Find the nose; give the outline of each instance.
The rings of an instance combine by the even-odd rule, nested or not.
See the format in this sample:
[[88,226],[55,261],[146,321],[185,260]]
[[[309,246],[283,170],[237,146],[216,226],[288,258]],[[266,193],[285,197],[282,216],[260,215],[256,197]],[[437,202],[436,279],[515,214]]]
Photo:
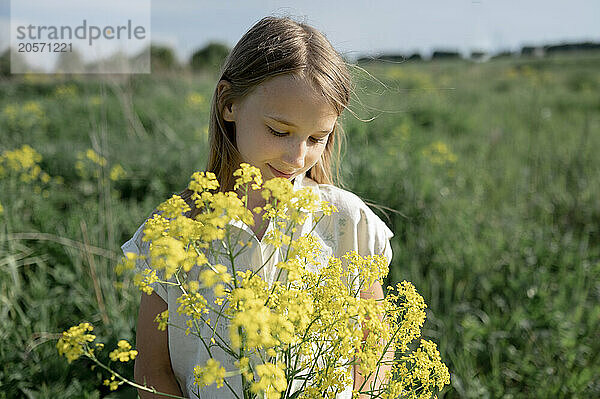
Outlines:
[[307,148],[306,142],[303,140],[295,140],[290,143],[285,152],[283,159],[285,162],[295,169],[300,169],[304,167]]

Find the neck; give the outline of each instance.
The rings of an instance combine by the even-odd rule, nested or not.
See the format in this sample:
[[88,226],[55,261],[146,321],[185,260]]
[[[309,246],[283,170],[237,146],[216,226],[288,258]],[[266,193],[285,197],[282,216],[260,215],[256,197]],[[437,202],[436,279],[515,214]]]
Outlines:
[[264,207],[266,203],[266,200],[262,197],[261,192],[260,190],[249,190],[248,195],[247,208],[252,211],[255,207]]

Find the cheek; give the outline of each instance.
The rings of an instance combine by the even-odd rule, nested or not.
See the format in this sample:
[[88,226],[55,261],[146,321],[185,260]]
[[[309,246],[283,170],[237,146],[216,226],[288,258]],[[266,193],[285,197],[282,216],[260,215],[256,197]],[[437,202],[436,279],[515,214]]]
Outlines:
[[252,156],[256,151],[254,147],[255,142],[246,132],[242,130],[238,130],[236,138],[237,147],[240,153],[245,161],[251,161],[253,157]]
[[274,137],[265,134],[258,129],[254,129],[249,131],[247,130],[241,131],[238,137],[238,149],[244,158],[245,158],[249,161],[260,161],[272,158],[277,154],[281,145]]
[[312,166],[317,163],[320,159],[325,149],[325,148],[324,144],[323,146],[319,146],[312,150],[307,153],[307,156],[306,163],[311,165]]

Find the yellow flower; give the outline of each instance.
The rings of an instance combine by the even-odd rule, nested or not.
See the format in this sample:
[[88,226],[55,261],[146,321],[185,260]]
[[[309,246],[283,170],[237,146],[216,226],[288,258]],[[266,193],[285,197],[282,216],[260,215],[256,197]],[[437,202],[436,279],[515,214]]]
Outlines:
[[154,290],[151,285],[156,282],[160,281],[156,273],[156,270],[148,269],[148,268],[143,270],[142,274],[136,274],[134,277],[134,285],[138,286],[140,290],[146,293],[146,294],[151,295]]
[[45,184],[49,182],[50,182],[51,178],[46,172],[41,172],[40,176],[41,182]]
[[100,166],[105,166],[107,162],[106,158],[97,153],[92,149],[88,149],[85,153],[85,157],[94,163]]
[[10,121],[14,123],[14,122],[17,118],[18,113],[18,109],[16,105],[11,104],[7,104],[3,110],[3,116],[7,118]]
[[88,346],[88,343],[95,340],[96,336],[88,333],[94,329],[89,323],[85,322],[72,327],[67,331],[63,332],[61,338],[58,340],[57,347],[59,355],[64,355],[67,359],[69,363],[83,355],[86,355],[90,353]]
[[205,102],[205,98],[200,93],[194,92],[188,95],[186,99],[186,105],[192,108],[194,108],[203,105]]
[[266,201],[273,199],[278,201],[285,202],[289,201],[292,197],[293,193],[293,188],[292,184],[289,180],[282,178],[274,178],[265,182],[263,186],[262,196]]
[[181,197],[177,195],[173,195],[172,197],[158,206],[157,210],[162,212],[162,217],[169,218],[175,218],[190,210],[190,208],[187,204]]
[[115,181],[120,180],[126,176],[125,170],[123,169],[121,165],[117,164],[111,168],[109,176],[112,181]]
[[122,362],[126,362],[133,359],[137,356],[138,352],[137,350],[131,350],[131,346],[128,342],[124,340],[120,340],[117,345],[117,348],[111,352],[110,352],[109,356],[112,361],[116,361],[118,360]]
[[[96,152],[92,149],[89,149],[84,152],[77,152],[77,160],[75,163],[75,168],[81,178],[86,178],[92,177],[98,179],[101,177],[101,171],[107,164],[107,159]],[[118,175],[118,170],[112,174],[114,175]],[[110,176],[113,177],[119,177],[117,176]]]
[[164,310],[166,311],[162,312],[156,316],[155,320],[158,324],[158,330],[163,331],[165,331],[167,327],[168,323],[169,315],[169,310]]
[[240,359],[235,361],[235,366],[241,371],[244,376],[248,381],[252,381],[254,376],[252,372],[250,371],[249,364],[250,363],[249,358],[245,357],[243,357]]
[[0,156],[0,177],[3,177],[8,174],[17,177],[21,182],[28,183],[39,179],[45,184],[50,180],[50,176],[41,170],[39,163],[42,159],[42,157],[38,152],[28,145],[24,145],[19,149],[8,151],[4,151]]
[[205,288],[209,288],[213,287],[216,283],[224,283],[229,284],[232,279],[231,275],[227,271],[227,267],[220,264],[215,264],[217,265],[212,265],[207,269],[202,270],[199,275],[199,279],[202,283]]
[[201,192],[209,190],[216,190],[219,186],[219,184],[214,173],[210,172],[195,172],[192,176],[192,180],[189,184],[188,189],[198,192]]
[[301,237],[291,243],[292,251],[291,249],[290,256],[292,258],[298,258],[305,259],[305,262],[310,263],[314,263],[316,255],[320,252],[321,248],[320,244],[317,240],[314,235],[310,234]]
[[446,144],[440,141],[435,141],[428,146],[424,148],[421,152],[423,156],[430,160],[433,164],[442,165],[449,163],[455,163],[458,157],[450,150]]
[[24,104],[22,108],[23,112],[30,114],[44,115],[41,107],[39,103],[35,101],[29,101]]
[[130,270],[135,267],[136,259],[140,258],[141,259],[144,257],[131,252],[128,252],[122,257],[115,267],[115,272],[116,270],[117,275],[121,275],[125,270]]
[[214,302],[219,306],[223,303],[224,299],[222,297],[226,295],[228,291],[225,288],[222,284],[216,284],[213,291],[216,298]]
[[3,110],[1,116],[6,119],[8,126],[12,128],[26,131],[41,127],[44,127],[47,122],[44,111],[38,102],[34,101],[29,101],[22,105],[8,104]]
[[288,246],[291,241],[291,237],[278,229],[272,230],[264,236],[263,241],[265,244],[269,244],[274,246],[275,248],[279,248],[283,245]]
[[199,290],[200,286],[199,282],[197,281],[191,281],[188,283],[183,285],[187,288],[187,290],[192,293],[193,293]]
[[356,251],[350,251],[343,255],[343,258],[351,263],[354,268],[360,271],[365,288],[371,287],[375,281],[379,281],[381,283],[387,275],[389,271],[386,258],[382,255],[372,255],[365,257],[360,256]]
[[259,169],[250,165],[246,163],[240,163],[240,169],[234,171],[233,175],[238,177],[235,182],[234,190],[236,190],[240,187],[252,182],[253,183],[251,187],[254,190],[259,190],[261,187],[263,182],[261,173]]
[[[156,239],[151,242],[149,251],[152,264],[153,267],[159,270],[164,270],[166,279],[170,279],[176,271],[178,266],[182,265],[188,258],[188,252],[185,247],[183,242],[172,237],[164,236]],[[193,251],[189,250],[189,255],[193,255]]]
[[77,87],[71,84],[67,85],[60,85],[55,88],[54,95],[59,98],[71,98],[76,96],[77,94]]
[[212,385],[214,382],[218,388],[222,387],[224,379],[226,374],[226,370],[220,364],[216,359],[210,358],[204,367],[200,366],[196,366],[194,369],[194,384],[202,387]]
[[294,258],[287,261],[278,263],[276,266],[278,268],[287,271],[287,278],[290,283],[301,282],[302,278],[306,272],[302,261],[296,258]]
[[287,387],[287,381],[285,377],[284,366],[280,363],[276,364],[268,363],[256,365],[256,371],[260,379],[256,382],[253,382],[251,386],[251,391],[256,394],[263,392],[267,399],[276,399],[280,398],[280,393],[284,391]]
[[177,298],[177,301],[180,305],[177,310],[178,314],[183,314],[191,317],[195,319],[202,319],[205,315],[209,313],[209,309],[207,307],[208,302],[200,293],[196,292],[194,293],[190,293],[184,294]]
[[115,380],[115,376],[116,375],[112,374],[110,380],[109,379],[105,379],[103,382],[103,383],[105,386],[109,386],[109,389],[112,391],[116,390],[121,383],[120,382]]
[[331,204],[326,201],[322,201],[321,206],[321,211],[322,211],[324,215],[328,216],[335,212],[338,212],[338,209],[334,206],[336,205]]

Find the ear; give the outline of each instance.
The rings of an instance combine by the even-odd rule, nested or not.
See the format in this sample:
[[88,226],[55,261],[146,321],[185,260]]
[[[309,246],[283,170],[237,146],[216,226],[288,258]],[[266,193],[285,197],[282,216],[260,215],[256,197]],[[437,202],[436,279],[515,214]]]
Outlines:
[[235,122],[235,105],[231,102],[225,103],[226,92],[231,89],[231,84],[224,80],[220,80],[217,86],[217,92],[218,104],[222,111],[223,120],[231,122]]

